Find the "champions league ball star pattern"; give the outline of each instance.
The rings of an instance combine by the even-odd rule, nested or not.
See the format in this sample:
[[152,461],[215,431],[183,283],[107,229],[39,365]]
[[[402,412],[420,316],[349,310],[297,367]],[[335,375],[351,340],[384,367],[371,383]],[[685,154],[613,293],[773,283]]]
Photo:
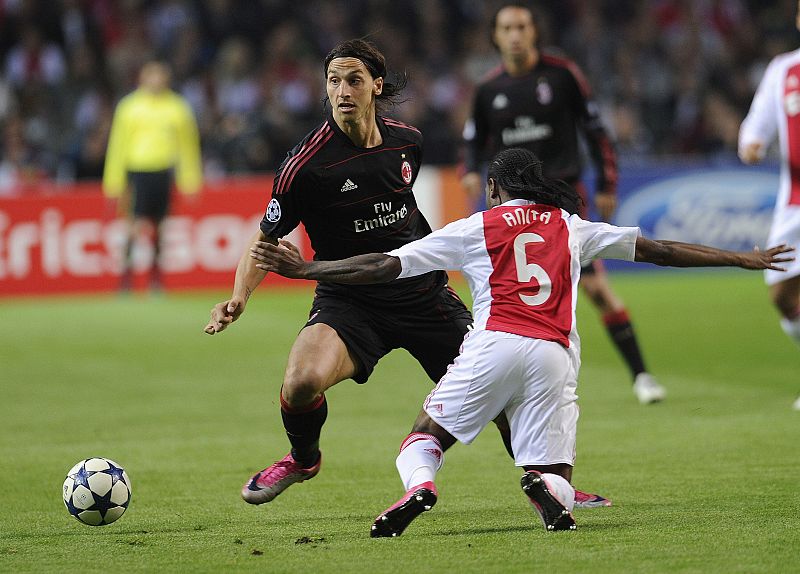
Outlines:
[[72,467],[68,473],[63,485],[63,499],[68,512],[78,520],[88,525],[97,526],[109,524],[119,519],[128,507],[131,496],[130,480],[122,467],[113,461],[99,457],[95,457],[81,461]]

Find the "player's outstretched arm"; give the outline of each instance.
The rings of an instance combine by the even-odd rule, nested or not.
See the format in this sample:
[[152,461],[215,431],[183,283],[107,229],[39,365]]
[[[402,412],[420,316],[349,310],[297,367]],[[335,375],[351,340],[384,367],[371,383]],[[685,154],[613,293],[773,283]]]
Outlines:
[[639,236],[636,242],[635,261],[642,262],[647,262],[663,266],[686,267],[719,266],[731,266],[759,270],[768,269],[780,271],[785,270],[778,264],[794,261],[794,256],[788,255],[794,251],[792,247],[781,245],[762,251],[757,248],[750,252],[740,252],[724,250],[702,245],[663,240],[650,240]]
[[361,284],[384,283],[397,278],[401,271],[401,264],[399,258],[379,253],[366,254],[336,261],[306,261],[296,246],[286,240],[280,239],[277,246],[261,241],[255,242],[250,250],[250,257],[257,262],[255,266],[260,270],[272,272],[289,278],[314,280],[348,284]]
[[264,270],[257,268],[254,261],[250,256],[250,247],[256,242],[265,242],[269,239],[259,230],[249,243],[241,257],[236,270],[233,292],[230,299],[216,304],[211,310],[210,319],[204,330],[207,334],[213,335],[226,329],[230,324],[238,319],[244,311],[247,302],[256,288],[267,274]]

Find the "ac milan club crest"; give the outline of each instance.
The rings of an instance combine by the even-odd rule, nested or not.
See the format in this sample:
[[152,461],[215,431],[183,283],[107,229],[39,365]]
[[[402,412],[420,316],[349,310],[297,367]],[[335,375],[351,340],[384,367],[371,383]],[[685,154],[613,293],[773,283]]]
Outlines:
[[410,183],[412,179],[412,169],[410,163],[407,161],[403,161],[401,168],[401,176],[403,180],[406,184]]

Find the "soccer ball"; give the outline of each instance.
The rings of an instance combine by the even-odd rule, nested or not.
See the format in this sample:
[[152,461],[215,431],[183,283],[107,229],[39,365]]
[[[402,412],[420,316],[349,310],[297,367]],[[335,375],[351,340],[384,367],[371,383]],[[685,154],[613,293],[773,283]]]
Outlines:
[[63,484],[63,499],[68,512],[78,520],[88,525],[97,526],[109,524],[119,519],[128,507],[131,496],[131,483],[124,469],[112,460],[100,457],[93,457],[79,462],[70,469]]

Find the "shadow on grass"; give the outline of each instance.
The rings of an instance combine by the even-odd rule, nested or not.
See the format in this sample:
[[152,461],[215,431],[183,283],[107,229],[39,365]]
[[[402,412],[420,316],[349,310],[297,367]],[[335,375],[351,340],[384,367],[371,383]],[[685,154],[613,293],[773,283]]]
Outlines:
[[[99,526],[91,526],[78,524],[78,528],[71,530],[64,530],[48,532],[36,532],[13,534],[3,538],[7,540],[22,539],[40,539],[50,537],[58,538],[63,537],[88,536],[138,537],[142,536],[168,534],[198,532],[206,529],[204,527],[196,526],[188,526],[184,528],[168,528],[155,530],[127,529],[123,530],[106,528],[111,525]],[[127,542],[124,539],[119,542]]]
[[480,534],[502,533],[525,532],[533,529],[529,526],[509,526],[505,527],[481,528],[466,528],[455,530],[444,530],[428,534],[431,536],[458,536]]
[[[536,523],[527,526],[519,525],[511,525],[503,527],[479,528],[465,528],[457,530],[442,530],[438,532],[429,533],[430,536],[448,536],[471,535],[525,532],[546,532],[541,524]],[[578,521],[578,527],[575,533],[579,533],[583,531],[596,532],[611,530],[619,530],[623,527],[617,524],[601,523],[592,523],[582,524]]]

